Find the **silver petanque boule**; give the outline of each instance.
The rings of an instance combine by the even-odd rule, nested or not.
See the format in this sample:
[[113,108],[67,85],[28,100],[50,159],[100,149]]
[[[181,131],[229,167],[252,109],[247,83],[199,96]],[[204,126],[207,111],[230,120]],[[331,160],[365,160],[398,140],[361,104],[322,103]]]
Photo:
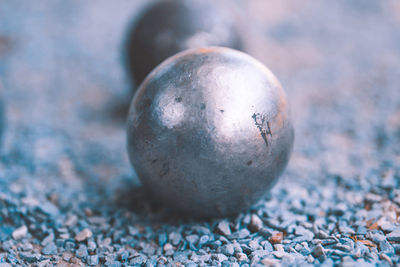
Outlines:
[[289,110],[285,93],[275,76],[261,63],[247,54],[232,49],[220,47],[208,47],[184,51],[169,58],[151,72],[144,81],[132,101],[128,117],[128,150],[131,162],[144,186],[153,200],[174,211],[186,216],[199,217],[217,217],[234,215],[247,208],[261,198],[275,183],[287,165],[294,141],[294,132],[289,116]]

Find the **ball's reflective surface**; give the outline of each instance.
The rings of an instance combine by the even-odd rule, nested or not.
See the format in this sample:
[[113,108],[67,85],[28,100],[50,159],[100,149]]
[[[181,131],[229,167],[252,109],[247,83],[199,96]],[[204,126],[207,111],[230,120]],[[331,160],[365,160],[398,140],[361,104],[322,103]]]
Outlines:
[[255,59],[241,52],[232,49],[217,47],[210,47],[182,52],[168,59],[151,72],[138,90],[132,102],[128,118],[128,150],[131,161],[139,177],[153,199],[180,213],[197,217],[208,217],[233,215],[248,207],[260,198],[275,182],[286,166],[292,149],[294,133],[288,114],[288,106],[285,94],[278,81],[268,69]]
[[223,46],[241,49],[242,45],[239,35],[234,25],[234,20],[228,10],[219,1],[207,0],[163,0],[155,3],[146,10],[138,20],[128,35],[127,48],[127,62],[137,84],[141,83],[148,73],[165,59],[177,53],[187,49],[214,45],[215,46]]

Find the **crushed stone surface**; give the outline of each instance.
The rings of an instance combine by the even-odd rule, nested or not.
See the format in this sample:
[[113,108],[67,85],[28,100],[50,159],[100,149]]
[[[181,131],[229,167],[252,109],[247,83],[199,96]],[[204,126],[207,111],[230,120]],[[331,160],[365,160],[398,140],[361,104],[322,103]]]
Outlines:
[[122,47],[127,28],[146,2],[142,1],[0,1],[0,89],[6,109],[6,124],[0,157],[0,266],[258,266],[333,266],[392,266],[400,262],[400,4],[397,0],[382,1],[366,0],[310,1],[230,1],[226,8],[231,8],[245,37],[248,52],[266,64],[278,77],[287,93],[296,134],[295,146],[289,166],[276,186],[258,203],[237,217],[202,221],[183,221],[151,209],[126,155],[125,116],[131,82],[124,70]]

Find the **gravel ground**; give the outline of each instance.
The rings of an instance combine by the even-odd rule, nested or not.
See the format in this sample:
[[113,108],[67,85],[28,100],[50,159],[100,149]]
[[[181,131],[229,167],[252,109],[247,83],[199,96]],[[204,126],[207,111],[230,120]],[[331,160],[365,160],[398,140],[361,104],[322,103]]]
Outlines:
[[0,1],[0,85],[7,111],[7,126],[3,142],[0,166],[0,266],[76,266],[80,265],[133,266],[173,265],[178,266],[320,265],[363,266],[390,266],[400,263],[400,88],[400,4],[397,0],[277,1],[230,1],[228,5],[236,15],[246,38],[248,52],[263,61],[280,79],[289,96],[296,133],[296,143],[288,169],[270,193],[250,210],[234,218],[202,222],[182,221],[150,208],[127,158],[125,139],[124,113],[130,89],[130,80],[124,72],[122,46],[127,27],[146,1],[10,1]]

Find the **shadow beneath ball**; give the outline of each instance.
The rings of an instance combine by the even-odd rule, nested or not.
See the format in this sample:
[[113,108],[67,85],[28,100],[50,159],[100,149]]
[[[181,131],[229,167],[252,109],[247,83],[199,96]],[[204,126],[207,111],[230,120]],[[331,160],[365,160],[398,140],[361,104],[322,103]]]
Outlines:
[[121,189],[121,191],[116,192],[117,197],[114,204],[119,207],[122,207],[139,214],[142,213],[146,214],[153,213],[157,213],[157,209],[153,207],[153,206],[148,198],[146,193],[142,186],[138,185],[134,185],[136,186],[126,189]]
[[183,223],[194,223],[209,222],[217,218],[196,218],[190,215],[186,214],[178,213],[173,211],[164,205],[156,202],[151,199],[147,191],[140,185],[129,186],[122,188],[116,192],[116,197],[113,204],[117,209],[124,208],[134,213],[137,217],[141,217],[143,219],[149,220],[154,223],[158,223],[174,225],[179,225]]

